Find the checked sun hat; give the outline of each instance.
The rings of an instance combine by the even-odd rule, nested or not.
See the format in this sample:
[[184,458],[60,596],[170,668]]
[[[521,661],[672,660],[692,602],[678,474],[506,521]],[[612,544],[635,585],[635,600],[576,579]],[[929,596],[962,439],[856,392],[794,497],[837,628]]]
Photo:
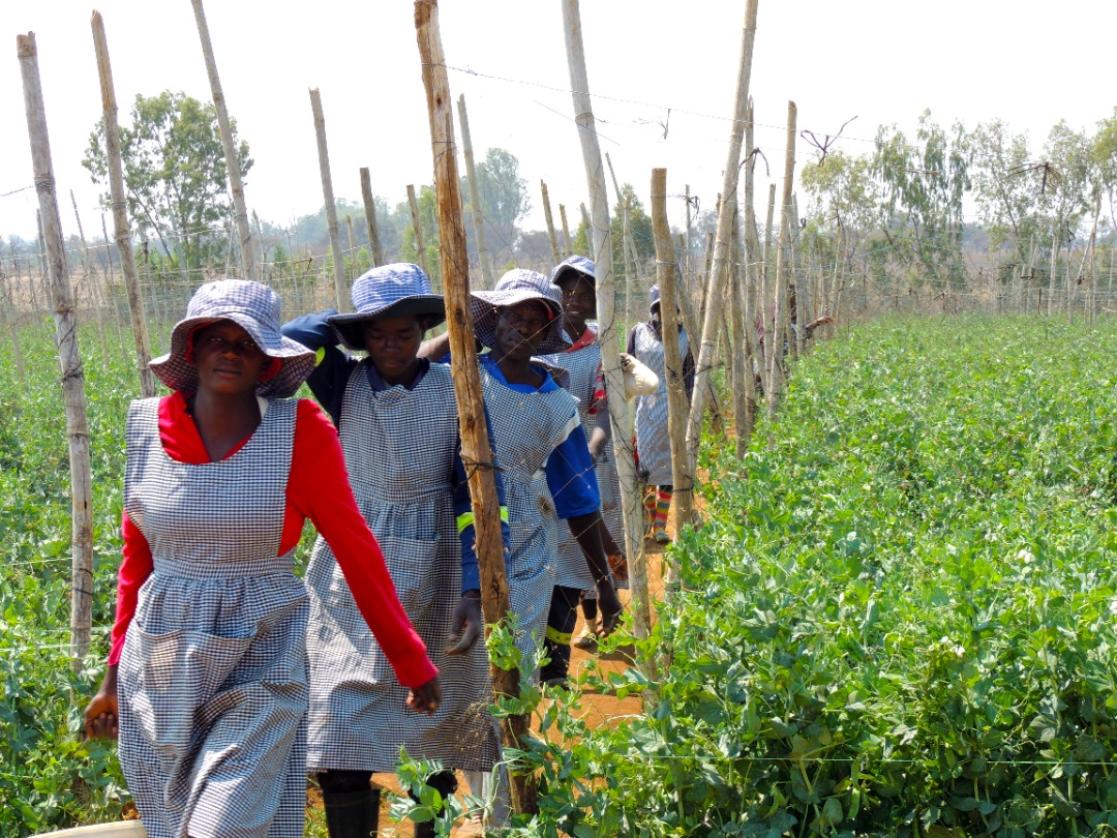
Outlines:
[[170,352],[150,362],[150,367],[156,376],[172,390],[191,391],[197,387],[197,370],[190,357],[190,336],[198,329],[223,320],[232,321],[245,330],[267,356],[280,362],[278,371],[258,384],[257,394],[264,397],[285,397],[293,395],[315,366],[315,354],[305,347],[281,334],[280,299],[273,290],[257,282],[238,279],[220,279],[203,284],[194,293],[188,305],[186,316],[175,325],[172,333]]
[[372,268],[355,280],[351,293],[354,313],[331,315],[328,321],[344,345],[353,350],[365,350],[365,343],[362,331],[363,324],[381,316],[395,316],[418,315],[429,319],[426,328],[431,328],[445,321],[445,304],[442,296],[432,293],[429,278],[419,266],[411,263],[397,263]]
[[649,312],[653,313],[660,303],[660,291],[658,285],[653,285],[650,290],[649,295]]
[[552,283],[560,285],[573,275],[582,276],[589,280],[596,287],[595,266],[594,262],[585,256],[577,255],[572,255],[555,266],[551,272],[550,278]]
[[541,301],[550,309],[552,317],[546,336],[538,351],[542,355],[562,353],[571,345],[563,330],[562,291],[541,273],[524,269],[512,269],[503,275],[492,290],[472,292],[470,303],[475,335],[482,344],[492,349],[495,344],[495,329],[500,309],[528,301]]

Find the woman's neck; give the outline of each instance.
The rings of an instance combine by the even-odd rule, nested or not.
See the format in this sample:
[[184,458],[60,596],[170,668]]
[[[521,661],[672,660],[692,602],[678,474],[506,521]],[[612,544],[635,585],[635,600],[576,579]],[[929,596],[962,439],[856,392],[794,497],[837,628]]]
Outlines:
[[238,443],[257,428],[261,420],[259,405],[254,392],[243,394],[223,394],[200,388],[188,401],[192,416],[212,461],[219,461]]

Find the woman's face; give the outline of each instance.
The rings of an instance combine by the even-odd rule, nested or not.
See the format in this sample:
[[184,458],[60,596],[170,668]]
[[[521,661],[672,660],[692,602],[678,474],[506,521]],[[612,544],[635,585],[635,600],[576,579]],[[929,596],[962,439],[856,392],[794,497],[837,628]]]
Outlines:
[[501,308],[499,312],[495,330],[496,348],[502,356],[515,360],[525,361],[536,355],[546,336],[552,319],[552,313],[547,305],[539,301],[529,300],[515,305]]
[[255,392],[261,373],[269,363],[269,358],[242,327],[229,320],[223,320],[197,330],[192,337],[194,350],[194,362],[198,372],[199,388],[223,395],[241,395]]
[[[596,318],[596,295],[593,283],[583,276],[575,274],[575,278],[564,281],[561,286],[563,295],[563,304],[564,312],[567,322],[579,327],[578,331],[583,331],[587,320]],[[581,335],[570,335],[576,338]]]
[[363,324],[362,329],[366,351],[382,377],[394,381],[400,380],[414,371],[417,363],[417,355],[424,332],[420,319],[412,315],[406,316],[380,317]]

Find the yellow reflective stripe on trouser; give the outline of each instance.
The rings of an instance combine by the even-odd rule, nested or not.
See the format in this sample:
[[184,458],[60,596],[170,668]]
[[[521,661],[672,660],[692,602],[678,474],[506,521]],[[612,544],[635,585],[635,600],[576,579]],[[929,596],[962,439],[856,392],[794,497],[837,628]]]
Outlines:
[[[459,535],[470,526],[475,524],[474,512],[470,511],[461,514],[457,516],[456,521],[457,531]],[[502,506],[500,509],[500,518],[502,522],[508,523],[509,515],[507,507]]]
[[572,633],[567,633],[561,632],[549,625],[546,629],[546,639],[558,645],[571,645],[572,637]]

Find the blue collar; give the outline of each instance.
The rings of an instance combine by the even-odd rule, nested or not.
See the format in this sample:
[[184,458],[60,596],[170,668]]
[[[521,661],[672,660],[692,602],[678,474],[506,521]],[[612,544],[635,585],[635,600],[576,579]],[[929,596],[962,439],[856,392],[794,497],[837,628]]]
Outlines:
[[527,392],[536,392],[545,393],[560,389],[547,369],[537,364],[531,365],[534,370],[543,376],[543,382],[537,389],[524,384],[513,384],[508,382],[498,364],[492,357],[490,353],[486,353],[479,356],[480,362],[484,364],[490,375],[503,385],[510,388]]
[[[371,359],[365,358],[365,366],[369,385],[374,392],[383,392],[396,385],[388,385],[380,375]],[[415,389],[425,376],[430,367],[430,361],[426,359],[419,359],[418,365],[415,376],[411,382],[403,385],[405,389],[410,391]]]

